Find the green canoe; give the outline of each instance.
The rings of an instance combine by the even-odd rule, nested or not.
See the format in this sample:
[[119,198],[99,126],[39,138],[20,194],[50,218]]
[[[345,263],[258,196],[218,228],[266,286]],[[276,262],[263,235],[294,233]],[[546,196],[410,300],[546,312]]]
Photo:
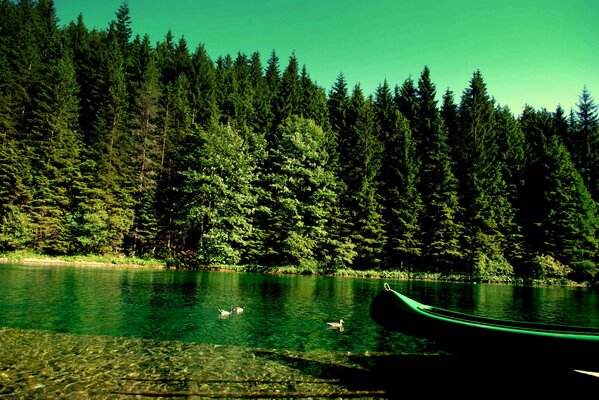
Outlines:
[[387,329],[431,340],[440,346],[454,353],[488,357],[508,358],[514,362],[527,362],[559,365],[572,368],[599,371],[599,328],[594,328],[493,319],[456,312],[422,304],[391,289],[385,284],[385,290],[377,295],[373,300],[370,307],[370,314],[374,321]]

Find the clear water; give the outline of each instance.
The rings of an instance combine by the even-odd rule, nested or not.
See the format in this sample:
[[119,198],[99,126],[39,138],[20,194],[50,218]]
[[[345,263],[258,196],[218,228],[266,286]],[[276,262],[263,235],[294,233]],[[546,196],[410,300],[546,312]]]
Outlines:
[[[73,398],[129,398],[134,393],[182,393],[186,396],[226,397],[260,393],[288,393],[290,397],[383,397],[390,397],[389,379],[380,379],[390,372],[381,366],[393,360],[393,370],[409,374],[418,382],[419,368],[442,379],[454,370],[452,361],[426,341],[383,330],[370,319],[368,309],[371,300],[383,287],[383,280],[300,276],[286,276],[217,272],[195,272],[152,269],[0,264],[0,395],[22,398],[66,397]],[[527,288],[507,286],[408,281],[391,281],[391,286],[422,302],[455,310],[493,317],[599,327],[599,309],[597,293],[585,288]],[[243,305],[245,313],[221,319],[217,309],[227,309]],[[344,332],[327,328],[327,321],[345,320]]]

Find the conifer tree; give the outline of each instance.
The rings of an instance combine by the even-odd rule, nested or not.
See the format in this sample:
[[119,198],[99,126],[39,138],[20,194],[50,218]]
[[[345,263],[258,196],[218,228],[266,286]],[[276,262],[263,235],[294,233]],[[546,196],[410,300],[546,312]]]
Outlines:
[[479,71],[475,71],[469,87],[464,92],[460,106],[460,133],[458,143],[462,148],[460,163],[465,167],[465,172],[462,176],[462,190],[468,224],[469,249],[475,261],[483,254],[490,258],[503,259],[509,246],[509,236],[515,229],[514,224],[515,213],[508,196],[507,185],[503,175],[506,169],[502,164],[499,149],[500,132],[496,127],[493,100],[487,95],[486,86]]
[[129,235],[134,252],[138,257],[153,253],[158,229],[158,218],[156,212],[157,182],[160,172],[161,141],[159,128],[160,102],[161,91],[160,86],[160,77],[158,69],[152,57],[146,67],[141,85],[136,93],[130,123],[130,127],[135,139],[135,149],[134,153],[135,159],[135,185],[134,192],[135,210],[133,225]]
[[435,94],[436,90],[430,79],[430,70],[425,66],[418,83],[417,102],[417,114],[414,122],[415,130],[419,138],[417,145],[422,158],[421,174],[419,188],[424,206],[422,221],[423,249],[423,258],[434,266],[453,267],[459,264],[464,256],[460,241],[464,231],[463,227],[459,220],[460,210],[458,199],[458,183],[452,171],[452,165],[446,131],[436,106]]
[[415,124],[417,109],[417,89],[413,80],[410,76],[403,83],[401,87],[396,86],[394,96],[394,101],[402,115],[407,119],[412,129],[414,128]]
[[132,34],[131,23],[130,11],[129,6],[127,0],[126,0],[121,3],[116,13],[117,20],[115,26],[117,35],[117,39],[121,47],[121,51],[125,58],[129,55],[128,51]]
[[418,155],[416,153],[416,147],[408,121],[399,111],[395,110],[393,123],[384,143],[384,170],[386,174],[382,174],[383,194],[385,210],[384,215],[388,239],[386,252],[387,258],[386,265],[391,268],[410,269],[416,267],[422,255],[422,241],[420,221],[422,217],[423,205],[420,194],[417,188],[419,171]]
[[330,130],[330,125],[328,115],[326,94],[323,89],[317,86],[311,79],[308,73],[305,65],[303,65],[300,77],[300,102],[298,112],[298,114],[304,118],[311,119],[313,120],[326,131]]
[[64,55],[55,66],[50,67],[33,103],[33,118],[31,124],[33,130],[29,146],[34,152],[32,158],[35,186],[31,206],[31,213],[36,229],[34,247],[41,252],[64,254],[70,251],[67,217],[74,211],[77,182],[79,175],[78,154],[80,147],[80,138],[78,134],[78,101],[77,96],[78,88],[70,55]]
[[337,76],[337,78],[329,93],[327,102],[329,119],[332,130],[339,136],[344,135],[347,130],[349,103],[349,97],[346,79],[342,73]]
[[348,116],[349,121],[347,133],[339,140],[340,174],[344,181],[345,192],[341,198],[348,217],[347,235],[355,246],[356,255],[355,264],[356,268],[378,268],[382,266],[385,241],[379,178],[383,148],[379,136],[379,127],[377,123],[372,101],[364,98],[361,88],[357,85],[353,91],[350,101]]
[[100,252],[117,252],[122,250],[124,235],[130,229],[133,218],[132,199],[131,194],[133,141],[127,130],[127,113],[129,109],[124,60],[118,43],[116,39],[107,38],[108,42],[103,49],[98,81],[96,85],[97,96],[96,113],[93,127],[94,142],[91,149],[95,154],[91,160],[97,165],[93,168],[96,172],[95,194],[89,197],[89,212],[102,219],[106,225],[112,228],[108,233],[110,237],[104,238]]
[[275,147],[269,155],[270,172],[266,177],[270,194],[270,216],[269,220],[270,234],[267,241],[268,259],[264,261],[270,264],[292,264],[311,268],[324,267],[323,260],[333,261],[335,254],[326,254],[331,248],[331,240],[329,228],[329,219],[334,210],[336,202],[335,185],[335,176],[328,167],[327,140],[325,132],[312,121],[292,116],[280,126]]
[[576,106],[575,119],[575,123],[573,131],[574,137],[574,145],[572,151],[575,162],[581,173],[584,181],[596,202],[599,198],[599,122],[598,107],[586,86],[580,95],[579,100]]
[[279,124],[286,120],[290,116],[299,114],[301,103],[301,92],[299,70],[298,60],[294,53],[289,57],[289,62],[281,77],[281,80],[276,94],[275,107],[275,124]]
[[544,202],[540,205],[544,213],[543,218],[540,222],[542,238],[542,244],[541,251],[574,268],[576,279],[580,281],[589,281],[595,278],[599,271],[596,260],[599,243],[597,236],[599,221],[596,204],[593,200],[580,175],[571,162],[569,153],[554,135],[549,140],[546,153],[543,158],[545,171],[543,185],[544,191],[543,196]]
[[207,127],[211,121],[218,119],[218,108],[216,98],[216,81],[214,65],[206,50],[204,44],[199,44],[191,59],[192,65],[192,72],[190,77],[191,85],[191,109],[193,122],[202,126]]

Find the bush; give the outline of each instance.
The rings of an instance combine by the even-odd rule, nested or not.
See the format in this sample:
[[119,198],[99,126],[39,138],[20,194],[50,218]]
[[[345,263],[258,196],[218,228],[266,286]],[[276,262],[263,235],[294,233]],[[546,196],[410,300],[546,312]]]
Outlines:
[[476,280],[483,282],[511,282],[514,278],[514,270],[512,265],[501,255],[495,255],[491,257],[481,253],[476,258],[474,265],[473,278]]
[[564,279],[573,272],[573,269],[563,264],[558,260],[549,255],[538,255],[534,258],[532,267],[533,277],[544,280]]

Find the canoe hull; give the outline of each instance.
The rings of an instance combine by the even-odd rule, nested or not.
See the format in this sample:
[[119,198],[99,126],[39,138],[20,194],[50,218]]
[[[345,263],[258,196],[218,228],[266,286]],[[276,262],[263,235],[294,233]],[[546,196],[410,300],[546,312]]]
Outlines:
[[514,361],[548,365],[546,363],[581,369],[599,370],[599,329],[574,327],[499,320],[478,317],[449,311],[421,304],[410,299],[392,290],[386,290],[377,295],[371,303],[370,314],[374,321],[387,329],[434,341],[440,347],[454,353],[478,357],[507,358]]

